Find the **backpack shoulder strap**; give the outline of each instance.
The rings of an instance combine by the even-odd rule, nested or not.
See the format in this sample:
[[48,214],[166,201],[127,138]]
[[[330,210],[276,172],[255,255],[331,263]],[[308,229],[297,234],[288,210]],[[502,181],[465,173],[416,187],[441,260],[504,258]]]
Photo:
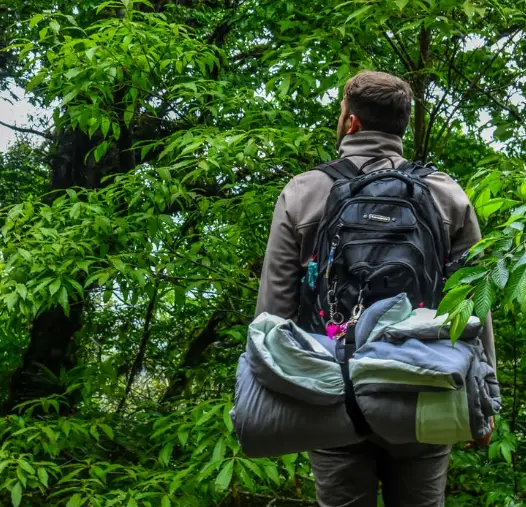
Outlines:
[[339,179],[344,179],[349,180],[357,177],[360,171],[356,165],[352,161],[347,158],[341,158],[326,163],[320,164],[311,170],[318,170],[323,172],[333,179],[335,181]]

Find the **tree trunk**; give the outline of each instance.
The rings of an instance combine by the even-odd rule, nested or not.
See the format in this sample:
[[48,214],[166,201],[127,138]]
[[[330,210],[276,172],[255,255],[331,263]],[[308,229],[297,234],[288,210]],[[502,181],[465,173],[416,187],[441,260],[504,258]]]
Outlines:
[[[64,393],[64,387],[58,379],[63,371],[67,371],[77,365],[74,343],[74,335],[82,328],[82,315],[85,302],[70,301],[71,313],[67,317],[59,306],[46,311],[36,318],[31,327],[30,342],[23,358],[22,364],[11,377],[8,399],[1,408],[0,412],[7,413],[15,406],[24,401]],[[102,177],[108,174],[133,170],[136,166],[132,135],[121,116],[121,137],[113,150],[97,165],[92,156],[86,156],[100,141],[95,135],[91,140],[84,132],[77,130],[61,131],[57,138],[57,142],[51,157],[52,172],[50,190],[58,191],[77,186],[92,188],[97,188],[101,186]],[[124,90],[115,92],[115,100],[117,104],[122,100]],[[59,194],[56,192],[49,195],[48,202],[52,202]],[[76,394],[71,394],[70,403],[74,407]]]
[[29,346],[24,355],[22,364],[16,371],[10,380],[8,401],[2,406],[1,413],[6,414],[17,405],[25,401],[49,396],[55,394],[61,394],[65,391],[61,379],[61,373],[73,367],[76,363],[74,342],[73,338],[75,334],[81,327],[81,320],[83,305],[76,304],[71,307],[70,315],[66,316],[62,308],[58,307],[48,310],[35,319],[31,329]]

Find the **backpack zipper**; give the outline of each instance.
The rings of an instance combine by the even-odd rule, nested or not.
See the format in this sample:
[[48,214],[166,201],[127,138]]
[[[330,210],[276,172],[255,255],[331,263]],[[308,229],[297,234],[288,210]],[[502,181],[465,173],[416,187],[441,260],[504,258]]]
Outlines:
[[332,241],[328,258],[327,265],[325,271],[325,279],[328,280],[330,275],[332,264],[334,260],[334,255],[335,251],[339,244],[341,239],[339,233],[344,223],[340,221],[336,227],[334,236]]

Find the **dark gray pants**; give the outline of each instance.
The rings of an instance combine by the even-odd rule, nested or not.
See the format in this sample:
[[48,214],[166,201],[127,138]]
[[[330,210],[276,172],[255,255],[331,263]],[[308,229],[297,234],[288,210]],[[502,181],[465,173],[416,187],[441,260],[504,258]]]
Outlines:
[[419,444],[393,445],[375,440],[336,449],[314,451],[309,454],[315,479],[317,496],[320,507],[377,507],[378,484],[381,480],[385,507],[443,507],[445,498],[445,488],[451,447]]

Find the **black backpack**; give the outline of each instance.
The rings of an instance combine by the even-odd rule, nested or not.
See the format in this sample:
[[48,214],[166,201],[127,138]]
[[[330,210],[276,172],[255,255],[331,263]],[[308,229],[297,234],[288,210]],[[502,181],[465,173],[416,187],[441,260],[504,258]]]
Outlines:
[[[299,325],[308,332],[321,333],[338,338],[345,336],[351,324],[356,322],[363,308],[379,300],[406,292],[414,307],[438,308],[444,284],[445,248],[445,231],[441,216],[425,182],[426,177],[437,169],[433,166],[407,162],[396,168],[391,160],[392,168],[376,170],[366,174],[348,159],[344,158],[315,167],[335,180],[326,204],[325,211],[318,228],[313,256],[302,284],[299,317]],[[378,157],[367,162],[367,166],[385,157]]]

